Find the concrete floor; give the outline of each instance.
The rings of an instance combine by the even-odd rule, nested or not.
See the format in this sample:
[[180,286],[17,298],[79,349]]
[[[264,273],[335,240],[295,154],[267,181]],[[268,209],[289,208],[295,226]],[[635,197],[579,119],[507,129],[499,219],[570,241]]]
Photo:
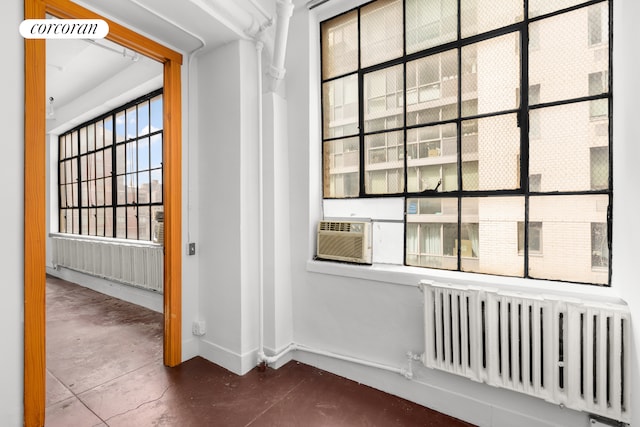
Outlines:
[[278,370],[268,369],[262,373],[255,369],[243,376],[236,375],[200,357],[193,358],[174,368],[165,368],[162,363],[162,315],[154,312],[53,277],[47,277],[47,394],[46,427],[121,426],[127,427],[158,426],[221,426],[225,427],[244,426],[385,426],[470,426],[468,424],[415,404],[307,365],[292,361]]

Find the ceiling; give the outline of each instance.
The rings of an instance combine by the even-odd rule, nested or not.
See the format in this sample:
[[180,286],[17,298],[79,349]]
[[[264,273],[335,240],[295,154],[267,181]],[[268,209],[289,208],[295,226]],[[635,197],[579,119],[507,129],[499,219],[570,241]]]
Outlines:
[[[94,40],[48,39],[46,43],[47,66],[46,89],[46,102],[52,104],[54,114],[48,117],[46,129],[50,132],[62,132],[95,116],[108,111],[162,85],[162,64],[124,48],[106,39]],[[115,0],[90,2],[74,1],[95,12],[181,53],[186,57],[192,51],[213,49],[234,40],[248,37],[245,31],[248,27],[255,27],[267,23],[267,17],[275,17],[275,0]],[[293,4],[303,4],[304,0],[296,0]]]

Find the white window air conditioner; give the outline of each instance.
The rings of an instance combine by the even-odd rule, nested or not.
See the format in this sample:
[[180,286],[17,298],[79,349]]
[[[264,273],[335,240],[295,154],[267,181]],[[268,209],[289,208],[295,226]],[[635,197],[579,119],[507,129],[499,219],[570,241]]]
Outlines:
[[371,264],[371,223],[362,221],[320,221],[318,224],[317,237],[317,259],[334,260],[346,262],[365,264]]

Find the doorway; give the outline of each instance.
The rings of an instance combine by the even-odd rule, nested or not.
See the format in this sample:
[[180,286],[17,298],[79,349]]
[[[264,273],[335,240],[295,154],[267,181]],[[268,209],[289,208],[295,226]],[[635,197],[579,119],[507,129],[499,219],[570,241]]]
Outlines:
[[[45,86],[46,74],[45,39],[25,39],[25,95],[24,256],[24,426],[44,426],[46,383],[46,339],[45,292],[46,239],[46,165]],[[164,299],[163,361],[166,366],[177,366],[181,361],[181,90],[180,70],[183,58],[180,54],[74,3],[55,0],[25,0],[25,19],[44,19],[47,14],[63,19],[104,19],[109,25],[110,31],[107,38],[125,47],[162,63],[164,72],[163,83],[164,89],[163,120],[165,132],[165,147],[163,151],[164,179]]]

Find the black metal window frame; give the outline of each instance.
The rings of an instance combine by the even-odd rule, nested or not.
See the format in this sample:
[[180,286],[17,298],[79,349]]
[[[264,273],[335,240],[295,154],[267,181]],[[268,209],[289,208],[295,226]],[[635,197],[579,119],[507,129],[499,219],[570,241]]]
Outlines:
[[[58,191],[59,233],[151,241],[153,230],[151,223],[154,211],[163,210],[163,168],[162,159],[164,148],[162,120],[159,129],[152,129],[152,101],[159,99],[160,113],[162,118],[163,88],[160,88],[133,100],[95,118],[85,122],[65,132],[58,137]],[[148,200],[141,201],[138,174],[148,174]],[[148,158],[142,161],[138,158],[138,141],[147,140]],[[145,110],[148,132],[139,132],[139,112]],[[151,145],[152,138],[160,143],[159,160],[152,160],[153,155]],[[159,190],[152,197],[152,176],[159,177]],[[101,136],[105,139],[99,148],[95,141],[96,129],[102,128]],[[127,187],[126,179],[128,175],[135,178],[135,186]],[[123,136],[119,136],[117,120],[124,119],[122,126]],[[119,216],[124,219],[124,227],[119,231],[117,225]],[[121,178],[125,194],[119,197],[118,192],[123,192],[117,183]],[[126,116],[134,112],[135,116],[134,125]],[[86,132],[93,132],[93,146],[87,145],[91,139]],[[141,219],[139,213],[142,207],[148,214]],[[96,195],[95,200],[90,200],[90,194]],[[123,154],[120,160],[118,154],[120,150]],[[102,162],[97,161],[97,157],[103,158]],[[99,162],[104,170],[99,171]],[[119,210],[124,210],[124,215],[119,214]],[[94,187],[89,192],[89,185]],[[140,224],[146,220],[147,225]],[[89,158],[95,159],[90,163]],[[134,212],[130,215],[127,210]],[[97,220],[101,215],[102,221]]]
[[[322,27],[324,23],[357,11],[358,63],[356,70],[325,78],[322,70],[320,79],[321,121],[321,148],[322,170],[326,171],[325,145],[334,141],[357,138],[359,142],[359,192],[357,196],[332,197],[326,195],[327,175],[323,173],[323,199],[346,199],[400,197],[405,197],[404,258],[406,264],[407,199],[428,197],[441,198],[458,198],[458,242],[461,234],[461,205],[464,198],[515,196],[524,196],[524,223],[529,224],[529,196],[547,196],[604,195],[608,196],[606,219],[608,254],[608,287],[611,282],[611,256],[613,189],[612,157],[613,145],[612,131],[613,101],[612,60],[613,38],[613,0],[590,0],[545,14],[529,17],[529,0],[523,0],[523,18],[519,22],[482,33],[466,37],[461,34],[461,0],[457,0],[457,40],[412,53],[406,54],[406,0],[402,0],[402,32],[403,38],[402,53],[400,57],[365,67],[361,63],[361,10],[379,0],[373,0],[323,20],[319,23],[320,57],[320,69],[323,70],[323,42]],[[458,116],[454,119],[407,125],[407,109],[406,64],[411,61],[452,50],[457,50],[458,76],[462,75],[461,49],[467,46],[512,33],[519,33],[520,69],[519,108],[474,115],[462,115],[462,79],[458,78]],[[557,101],[531,104],[529,100],[529,78],[528,74],[529,58],[529,25],[543,20],[597,4],[606,4],[608,9],[608,72],[604,78],[608,80],[609,90],[602,93]],[[608,161],[609,168],[608,188],[579,191],[534,191],[529,185],[529,113],[533,110],[597,100],[606,100],[608,109]],[[470,120],[501,116],[507,114],[516,114],[520,133],[520,164],[519,189],[487,191],[464,190],[462,184],[461,122]],[[457,190],[444,192],[431,191],[413,192],[407,191],[407,131],[426,126],[446,125],[454,122],[457,127],[457,177],[458,181]],[[364,119],[365,101],[364,76],[375,71],[386,69],[395,65],[402,65],[404,83],[404,118],[402,126],[370,132],[365,132]],[[386,194],[382,193],[368,194],[365,189],[366,136],[395,131],[404,132],[404,191]],[[325,83],[334,81],[356,75],[358,84],[358,131],[352,135],[332,137],[325,135]],[[529,226],[524,226],[524,277],[529,279]],[[460,267],[461,253],[457,248],[458,271],[462,271]],[[590,38],[589,47],[594,47]]]

